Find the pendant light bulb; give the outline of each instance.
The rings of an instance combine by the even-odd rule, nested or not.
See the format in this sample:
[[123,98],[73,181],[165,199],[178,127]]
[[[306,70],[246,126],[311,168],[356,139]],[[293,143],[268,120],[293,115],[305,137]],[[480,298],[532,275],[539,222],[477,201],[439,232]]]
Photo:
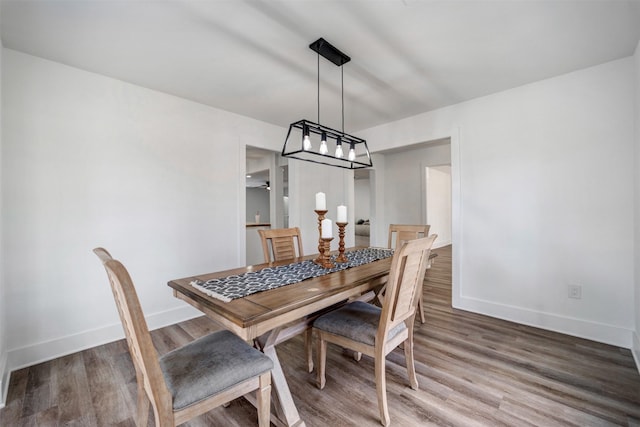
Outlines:
[[354,145],[352,142],[350,145],[350,149],[348,155],[348,160],[350,161],[354,161],[356,157]]
[[309,136],[309,131],[308,127],[305,126],[303,130],[303,148],[305,151],[309,151],[311,148],[311,142]]
[[319,153],[324,155],[328,153],[328,149],[326,141],[326,132],[322,132],[321,137],[321,145],[319,149]]
[[327,141],[322,141],[319,150],[320,154],[326,155],[328,152],[328,148],[326,142]]
[[337,140],[336,144],[335,157],[338,158],[343,158],[344,155],[342,147],[342,142],[341,137],[338,137]]

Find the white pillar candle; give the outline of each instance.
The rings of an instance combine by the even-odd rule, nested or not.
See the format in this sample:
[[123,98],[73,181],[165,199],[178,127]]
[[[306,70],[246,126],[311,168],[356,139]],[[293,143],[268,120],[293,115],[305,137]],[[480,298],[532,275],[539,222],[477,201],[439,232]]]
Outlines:
[[325,193],[319,192],[317,192],[315,198],[316,196],[316,210],[326,210],[326,198]]
[[332,221],[329,219],[325,219],[321,221],[321,226],[322,230],[321,237],[326,239],[334,237],[332,235]]
[[336,222],[341,223],[347,223],[347,207],[343,205],[339,205],[337,208],[337,217]]

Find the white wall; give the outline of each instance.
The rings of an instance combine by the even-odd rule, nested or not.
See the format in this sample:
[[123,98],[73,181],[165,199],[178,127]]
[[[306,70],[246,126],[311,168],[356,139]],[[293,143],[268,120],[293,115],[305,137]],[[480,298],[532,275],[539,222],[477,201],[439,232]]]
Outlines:
[[127,266],[137,286],[142,305],[152,329],[199,314],[173,297],[166,281],[200,272],[231,268],[244,263],[245,224],[244,145],[278,150],[287,130],[278,127],[28,55],[5,49],[2,67],[3,134],[2,183],[3,216],[5,281],[8,325],[9,370],[124,336],[103,268],[91,250],[102,245]]
[[371,218],[370,211],[370,179],[354,179],[354,196],[355,200],[354,211],[354,217],[356,221],[360,219],[366,220]]
[[259,229],[270,229],[270,226],[254,226],[250,227],[246,227],[246,252],[245,265],[252,265],[264,263],[264,255],[261,242],[260,236],[258,232]]
[[334,239],[331,243],[331,250],[338,250],[338,232],[335,223],[338,205],[346,205],[348,209],[348,225],[345,231],[345,242],[347,247],[353,246],[355,238],[354,231],[354,211],[353,172],[349,170],[306,162],[294,159],[289,159],[289,227],[300,227],[302,236],[304,255],[318,253],[318,218],[315,212],[315,193],[324,192],[326,196],[327,217],[333,221],[333,233]]
[[385,155],[385,185],[384,189],[385,199],[385,220],[384,229],[388,230],[389,224],[422,224],[426,222],[425,199],[425,167],[451,164],[451,147],[449,143],[439,142],[433,145],[428,145],[413,149]]
[[636,48],[634,56],[635,64],[635,167],[635,262],[635,305],[635,328],[633,344],[634,356],[638,368],[640,371],[640,41]]
[[[2,103],[0,102],[0,409],[5,404],[8,387],[9,373],[7,369],[7,354],[6,331],[6,298],[3,261],[4,244],[3,237],[2,227],[1,227],[3,215],[2,195],[3,193],[2,168]],[[1,39],[0,42],[0,82],[2,78],[3,49]],[[2,99],[2,84],[0,83],[0,100]]]
[[373,221],[370,227],[370,231],[369,246],[387,247],[388,240],[388,224],[385,217],[386,206],[385,205],[385,184],[387,178],[385,174],[386,168],[384,155],[372,153],[371,155],[373,166],[369,171],[370,187],[370,216]]
[[[634,322],[633,289],[633,205],[634,95],[633,58],[627,58],[517,88],[360,132],[374,151],[451,136],[452,147],[454,279],[453,302],[456,307],[630,348]],[[567,299],[568,284],[582,284],[582,300]],[[384,205],[391,205],[387,190]]]
[[258,211],[260,215],[260,223],[270,223],[270,192],[264,188],[246,188],[246,223],[254,223],[256,214]]

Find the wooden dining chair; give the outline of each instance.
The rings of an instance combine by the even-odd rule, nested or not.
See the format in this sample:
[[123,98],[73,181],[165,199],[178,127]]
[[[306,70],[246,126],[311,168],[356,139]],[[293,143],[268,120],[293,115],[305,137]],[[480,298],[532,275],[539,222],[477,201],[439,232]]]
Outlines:
[[408,375],[411,388],[417,391],[418,385],[415,370],[413,352],[413,327],[418,302],[421,298],[420,293],[430,252],[436,235],[408,241],[394,253],[390,269],[386,292],[382,308],[360,301],[355,301],[317,318],[313,324],[318,340],[317,354],[318,359],[317,383],[320,390],[324,388],[326,381],[325,374],[327,341],[375,358],[375,378],[381,423],[387,427],[390,423],[387,403],[385,369],[386,355],[403,343]]
[[241,396],[256,391],[259,427],[270,426],[270,408],[271,372],[273,365],[271,359],[245,342],[230,331],[224,330],[212,333],[159,357],[152,341],[134,285],[125,267],[102,248],[97,248],[93,250],[105,267],[124,330],[136,373],[137,385],[137,408],[136,425],[147,426],[149,407],[151,402],[155,418],[155,425],[161,427],[178,425]]
[[404,241],[416,239],[422,237],[427,237],[430,229],[430,225],[417,225],[395,224],[389,224],[388,243],[387,248],[399,248]]
[[[416,239],[422,237],[426,237],[429,235],[430,225],[416,225],[394,224],[390,224],[388,236],[388,248],[399,248],[404,241]],[[418,311],[421,323],[425,323],[423,298],[421,297],[418,303]],[[427,264],[427,269],[431,267],[431,260]],[[395,239],[393,238],[395,234]]]
[[296,227],[291,228],[273,229],[258,229],[261,239],[265,262],[268,263],[274,261],[286,260],[301,256],[304,256],[302,246],[300,229]]
[[[272,229],[257,229],[260,236],[263,250],[265,264],[274,261],[286,260],[304,256],[300,230],[297,226],[292,228]],[[312,329],[309,327],[304,330],[304,342],[308,372],[312,372],[314,367],[312,351]]]

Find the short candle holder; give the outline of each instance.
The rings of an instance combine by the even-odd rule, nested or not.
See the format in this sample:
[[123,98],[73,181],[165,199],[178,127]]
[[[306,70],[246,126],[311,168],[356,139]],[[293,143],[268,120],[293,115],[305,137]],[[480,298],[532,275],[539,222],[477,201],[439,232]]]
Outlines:
[[345,263],[349,261],[348,260],[344,253],[345,251],[345,244],[344,240],[345,232],[345,228],[348,223],[346,222],[335,222],[339,230],[339,254],[335,262],[341,263]]
[[323,244],[323,251],[322,249],[321,256],[322,260],[321,260],[320,264],[323,268],[328,269],[333,268],[335,265],[331,262],[330,255],[330,243],[333,239],[332,237],[330,238],[321,238],[321,240]]
[[313,260],[316,264],[322,264],[323,260],[324,245],[322,237],[322,222],[325,218],[325,216],[328,210],[315,210],[315,212],[318,216],[318,227],[319,235],[318,248],[319,256]]

